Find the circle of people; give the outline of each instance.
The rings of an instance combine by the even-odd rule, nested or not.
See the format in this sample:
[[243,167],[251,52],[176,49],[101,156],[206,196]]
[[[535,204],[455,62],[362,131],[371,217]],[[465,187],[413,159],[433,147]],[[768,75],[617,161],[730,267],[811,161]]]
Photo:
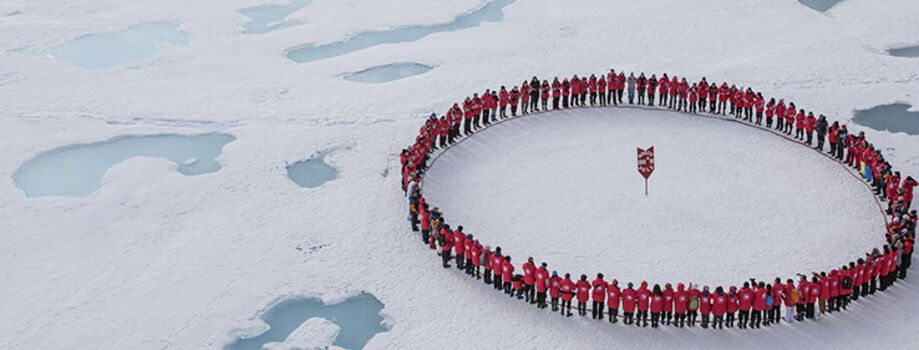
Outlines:
[[[401,152],[402,188],[409,200],[409,218],[413,232],[421,231],[421,241],[440,255],[443,268],[449,268],[454,260],[456,268],[509,296],[570,317],[573,301],[580,316],[591,314],[594,319],[645,327],[665,325],[711,328],[758,328],[784,322],[799,322],[846,309],[850,303],[884,290],[905,278],[910,265],[917,222],[917,210],[910,210],[916,180],[911,177],[902,178],[867,139],[864,132],[850,133],[845,125],[835,121],[830,125],[824,115],[817,116],[784,99],[766,98],[749,87],[711,83],[704,78],[691,84],[685,77],[625,74],[611,70],[605,74],[540,81],[536,76],[510,89],[486,90],[450,107],[441,117],[433,113],[421,127],[414,143]],[[855,169],[887,205],[886,244],[829,271],[798,274],[795,279],[749,280],[737,285],[715,287],[669,283],[650,285],[644,281],[636,287],[630,282],[623,284],[600,273],[590,281],[584,273],[575,279],[568,273],[550,272],[547,262],[536,264],[530,256],[517,271],[510,256],[499,247],[492,248],[457,226],[447,225],[443,212],[427,203],[421,192],[421,181],[433,153],[440,148],[444,149],[500,120],[555,110],[596,106],[617,106],[623,105],[664,108],[687,113],[724,116],[765,128],[799,141]]]

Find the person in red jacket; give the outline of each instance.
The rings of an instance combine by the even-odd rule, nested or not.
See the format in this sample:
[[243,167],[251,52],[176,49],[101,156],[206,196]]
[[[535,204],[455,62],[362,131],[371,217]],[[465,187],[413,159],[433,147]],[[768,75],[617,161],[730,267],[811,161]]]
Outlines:
[[559,301],[561,294],[561,287],[562,279],[558,276],[557,272],[553,270],[552,275],[549,280],[549,295],[551,299],[552,311],[554,312],[559,310]]
[[768,290],[763,282],[756,283],[755,280],[750,280],[754,286],[753,313],[751,314],[750,323],[750,328],[760,328],[763,320],[763,313],[766,308],[766,301],[768,293]]
[[587,312],[587,302],[589,298],[591,286],[587,280],[587,276],[582,274],[579,280],[576,284],[576,291],[578,303],[578,314],[581,316],[586,316]]
[[694,327],[696,322],[697,316],[697,312],[699,308],[701,293],[694,284],[690,284],[689,289],[687,293],[689,297],[689,303],[687,311],[688,324],[690,327]]
[[607,303],[609,319],[609,323],[614,323],[618,322],[618,314],[619,306],[620,302],[621,292],[618,287],[618,281],[614,278],[607,288]]
[[608,284],[603,278],[603,274],[598,272],[596,279],[591,284],[593,288],[592,295],[592,318],[602,320],[605,300],[607,292]]
[[820,294],[820,286],[819,281],[816,275],[813,276],[808,288],[809,293],[807,298],[806,311],[806,317],[809,319],[816,319],[815,304]]
[[534,288],[536,277],[535,278],[536,268],[532,257],[528,257],[527,262],[523,264],[522,268],[524,273],[523,277],[524,289],[524,295],[527,302],[532,304],[536,302],[535,297],[535,288]]
[[798,295],[798,300],[796,304],[797,321],[802,321],[806,317],[807,313],[807,300],[810,294],[810,283],[807,281],[806,276],[799,274],[800,280],[797,285]]
[[514,296],[514,291],[512,288],[512,278],[514,270],[514,266],[511,262],[511,256],[507,255],[504,259],[502,266],[502,279],[505,285],[503,286],[505,293],[512,297]]
[[701,315],[701,327],[707,329],[709,323],[711,310],[712,300],[712,295],[709,290],[709,286],[704,286],[699,298],[699,311]]
[[513,274],[511,281],[511,287],[514,291],[510,294],[510,298],[516,296],[517,299],[523,299],[523,295],[525,291],[524,289],[523,276],[519,274]]
[[640,286],[638,290],[636,291],[637,299],[638,315],[637,319],[636,326],[644,327],[648,327],[648,315],[651,291],[648,289],[647,282],[643,281]]
[[465,245],[466,237],[464,232],[463,234],[463,226],[459,225],[456,230],[453,234],[453,245],[456,261],[456,265],[457,269],[464,270],[465,268]]
[[773,302],[770,309],[770,313],[768,319],[770,324],[772,323],[779,324],[781,317],[781,311],[783,298],[782,298],[784,291],[784,286],[781,281],[781,279],[777,277],[771,287],[770,294],[772,297]]
[[572,316],[571,309],[571,302],[573,298],[573,294],[575,289],[575,283],[570,279],[570,274],[566,273],[565,278],[561,281],[560,286],[560,290],[562,301],[560,310],[562,314],[568,317]]
[[631,325],[634,321],[634,316],[637,299],[637,295],[634,289],[632,283],[627,283],[627,288],[622,291],[622,308],[623,312],[624,324]]
[[816,126],[817,120],[813,113],[809,112],[806,118],[804,127],[806,134],[806,145],[812,145],[813,135],[814,130]]
[[738,299],[737,290],[736,286],[731,286],[730,291],[727,295],[726,304],[726,308],[725,325],[729,328],[733,328],[734,323],[735,319],[735,315],[738,310]]
[[559,102],[561,94],[562,85],[559,81],[557,77],[555,77],[553,82],[551,86],[552,90],[553,111],[559,109]]
[[508,103],[510,104],[511,114],[512,118],[517,116],[517,107],[521,93],[518,89],[518,87],[514,86],[508,95],[509,99]]
[[442,228],[438,239],[440,243],[441,249],[440,256],[441,254],[443,268],[448,268],[450,267],[449,263],[451,256],[452,245],[453,239],[452,240],[453,234],[449,226],[445,224]]
[[739,290],[738,295],[739,312],[738,317],[738,328],[742,329],[746,329],[750,320],[750,313],[754,299],[754,294],[750,287],[750,282],[744,282],[743,287]]
[[503,265],[504,259],[502,254],[501,247],[496,247],[492,255],[491,266],[493,277],[494,289],[502,290],[503,286]]
[[540,87],[540,97],[543,110],[544,111],[548,111],[548,102],[550,94],[550,86],[547,80],[543,80],[543,81]]
[[712,326],[713,329],[723,329],[724,325],[724,316],[727,309],[727,305],[729,296],[725,294],[723,289],[721,286],[717,286],[715,292],[711,298],[711,311],[713,315]]
[[678,282],[677,289],[674,293],[674,307],[675,319],[674,323],[676,327],[682,328],[684,327],[688,308],[689,298],[688,293],[684,289],[684,285]]
[[[662,291],[659,285],[655,284],[652,291],[650,303],[651,320],[652,328],[658,328],[663,308],[664,296]],[[648,97],[650,101],[653,101],[653,98]]]
[[537,307],[540,308],[544,308],[547,306],[546,301],[546,292],[548,288],[549,278],[549,274],[547,269],[547,265],[544,261],[537,270],[535,274],[536,279],[535,284]]
[[670,283],[666,283],[663,292],[664,300],[661,319],[664,324],[670,326],[673,316],[673,312],[674,292]]

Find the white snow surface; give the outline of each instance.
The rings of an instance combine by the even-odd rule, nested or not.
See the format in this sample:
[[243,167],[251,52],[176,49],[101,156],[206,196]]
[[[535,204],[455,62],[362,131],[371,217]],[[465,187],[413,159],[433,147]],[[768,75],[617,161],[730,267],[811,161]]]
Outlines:
[[[915,328],[919,289],[915,276],[884,293],[817,322],[750,332],[629,328],[581,319],[565,319],[514,301],[452,270],[445,272],[407,227],[405,201],[399,187],[397,153],[412,142],[423,118],[476,91],[517,83],[534,75],[546,77],[606,71],[610,68],[665,72],[747,85],[842,121],[851,119],[852,111],[901,100],[919,107],[919,61],[885,55],[884,48],[919,42],[919,2],[912,0],[845,0],[824,15],[789,0],[550,1],[520,0],[504,9],[504,21],[455,32],[438,33],[414,42],[379,46],[322,61],[298,64],[284,58],[284,50],[301,44],[334,42],[359,32],[444,22],[482,6],[485,0],[405,1],[318,0],[287,18],[307,23],[262,35],[242,35],[240,25],[247,20],[237,9],[268,3],[251,0],[216,1],[12,0],[0,2],[0,13],[22,12],[0,19],[0,175],[0,349],[213,349],[223,347],[279,299],[316,296],[329,303],[366,290],[383,302],[390,331],[376,335],[364,349],[501,348],[836,348],[918,348]],[[44,151],[71,144],[98,141],[122,134],[196,133],[223,131],[238,137],[223,149],[220,172],[190,177],[171,172],[163,161],[129,160],[108,171],[101,189],[86,198],[25,198],[10,177],[22,163]],[[82,34],[121,30],[137,23],[173,20],[191,36],[188,46],[164,46],[154,57],[102,70],[89,70],[45,57],[43,52]],[[284,164],[339,145],[354,146],[327,159],[340,170],[340,178],[313,189],[300,188],[285,177]],[[339,74],[382,64],[419,60],[439,68],[423,75],[384,84],[361,84],[341,80]],[[895,167],[906,174],[919,174],[919,145],[915,136],[864,130]],[[815,268],[838,265],[837,254],[815,246],[810,257],[767,256],[744,271],[813,263]],[[852,197],[865,195],[838,170],[817,160],[794,173],[814,174],[834,188],[852,188]],[[762,204],[765,212],[778,205],[795,205],[819,214],[829,205],[818,198],[787,198]],[[805,152],[777,145],[774,136],[738,129],[751,143],[780,146],[784,157],[810,157]],[[698,262],[698,277],[713,276],[728,263],[715,257]],[[602,268],[652,275],[653,269],[617,268],[614,261],[596,261]],[[665,163],[652,178],[654,201],[665,183]],[[839,240],[853,240],[857,251],[866,243],[853,232],[839,232]],[[700,140],[691,147],[727,145],[731,140]],[[678,165],[678,154],[662,147],[660,157]],[[660,259],[683,247],[662,244]],[[776,240],[769,249],[791,249],[792,242]],[[852,217],[843,217],[853,228],[866,225]],[[644,140],[631,148],[666,141]],[[647,118],[674,120],[672,116],[656,114]],[[592,269],[584,261],[569,269]],[[740,192],[758,192],[752,182]],[[847,214],[868,209],[841,207]],[[635,171],[630,161],[622,169]]]
[[[592,276],[599,272],[622,281],[674,282],[736,286],[751,277],[771,281],[774,277],[795,278],[796,273],[831,270],[862,256],[866,250],[883,244],[884,216],[868,186],[838,163],[793,141],[739,123],[638,108],[589,108],[537,114],[494,125],[453,147],[438,157],[424,179],[425,198],[445,212],[449,223],[462,224],[465,231],[521,261],[532,254],[537,264],[546,261],[551,269]],[[644,196],[644,178],[637,172],[636,145],[645,148],[654,144],[656,169],[650,179],[650,196]]]

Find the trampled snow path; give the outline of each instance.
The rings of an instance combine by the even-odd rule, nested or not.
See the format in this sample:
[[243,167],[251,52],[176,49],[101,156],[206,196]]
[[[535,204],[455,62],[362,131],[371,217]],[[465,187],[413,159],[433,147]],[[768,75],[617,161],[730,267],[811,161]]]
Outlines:
[[[885,219],[868,187],[837,163],[813,151],[765,131],[721,120],[666,111],[625,108],[592,108],[543,113],[516,119],[488,128],[440,155],[424,179],[424,192],[431,205],[441,207],[452,227],[462,223],[466,231],[520,260],[533,255],[537,263],[547,261],[550,269],[592,276],[599,272],[623,282],[678,282],[730,286],[754,278],[770,281],[776,277],[794,278],[796,274],[833,269],[856,259],[872,248],[883,245]],[[656,149],[656,169],[650,180],[650,197],[643,194],[643,178],[636,172],[636,147]]]

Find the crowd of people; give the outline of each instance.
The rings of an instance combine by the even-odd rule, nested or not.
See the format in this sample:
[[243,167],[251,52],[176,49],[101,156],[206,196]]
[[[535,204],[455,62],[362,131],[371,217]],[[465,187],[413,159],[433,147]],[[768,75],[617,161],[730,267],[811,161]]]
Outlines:
[[[402,188],[409,200],[409,218],[413,232],[420,231],[422,243],[438,254],[443,268],[455,268],[507,295],[570,317],[573,301],[580,316],[644,327],[665,325],[678,327],[729,328],[758,328],[784,322],[796,322],[819,318],[825,314],[846,310],[850,303],[885,290],[907,276],[910,267],[918,214],[910,208],[917,180],[893,170],[879,149],[870,143],[863,132],[850,133],[845,125],[814,114],[784,99],[766,98],[751,88],[725,83],[710,83],[704,78],[690,83],[685,77],[638,74],[610,71],[604,74],[548,80],[534,78],[519,85],[476,93],[451,107],[439,118],[435,113],[423,123],[413,144],[401,152]],[[622,284],[599,273],[592,280],[586,275],[559,274],[543,262],[536,264],[531,256],[517,270],[510,255],[497,246],[493,248],[457,226],[446,223],[444,212],[426,202],[421,190],[421,182],[433,151],[447,147],[495,122],[539,112],[594,106],[620,106],[658,107],[686,113],[720,115],[769,129],[806,144],[851,167],[871,186],[880,200],[886,202],[887,222],[884,245],[853,258],[849,263],[828,271],[797,274],[795,278],[776,278],[772,281],[749,280],[736,285],[711,287],[680,283],[650,284],[646,281]]]

